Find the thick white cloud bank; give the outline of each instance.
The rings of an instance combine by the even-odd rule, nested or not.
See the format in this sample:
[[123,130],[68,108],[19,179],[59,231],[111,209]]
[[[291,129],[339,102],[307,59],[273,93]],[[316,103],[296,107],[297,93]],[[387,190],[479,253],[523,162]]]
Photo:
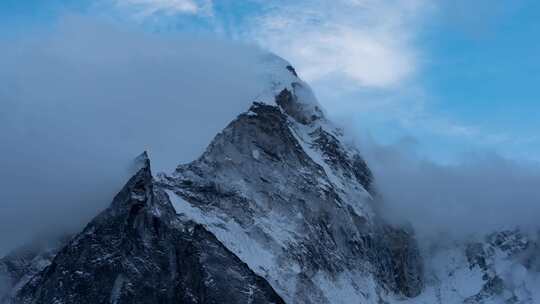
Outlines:
[[0,204],[0,254],[17,243],[26,241],[37,232],[69,228],[81,224],[107,205],[129,175],[127,168],[133,158],[144,150],[149,150],[155,170],[171,170],[180,163],[190,161],[198,157],[213,137],[241,112],[246,111],[253,100],[262,91],[261,70],[258,65],[263,52],[255,48],[210,38],[200,38],[177,35],[173,37],[127,30],[117,26],[79,17],[68,17],[53,28],[29,34],[14,41],[4,41],[0,47],[0,139],[2,150],[0,161],[0,182],[2,186],[2,200]]

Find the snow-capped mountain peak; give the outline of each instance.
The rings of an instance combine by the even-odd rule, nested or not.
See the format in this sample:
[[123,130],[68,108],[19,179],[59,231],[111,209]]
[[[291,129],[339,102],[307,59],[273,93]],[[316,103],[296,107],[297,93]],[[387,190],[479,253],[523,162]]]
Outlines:
[[134,175],[116,196],[109,207],[96,217],[79,234],[62,239],[51,246],[31,246],[0,259],[0,284],[7,285],[7,291],[0,288],[0,304],[99,303],[187,303],[191,304],[246,303],[352,304],[356,303],[453,304],[537,303],[540,298],[537,286],[540,269],[538,241],[517,231],[497,232],[481,240],[420,249],[412,229],[387,224],[377,207],[385,201],[376,191],[376,180],[359,150],[345,143],[344,132],[327,119],[309,86],[300,79],[295,69],[287,62],[275,56],[268,56],[263,74],[268,87],[245,112],[240,114],[214,138],[202,155],[191,163],[179,165],[173,172],[152,175],[150,160],[146,152],[137,157],[133,165]]
[[[382,293],[417,294],[422,285],[422,272],[420,258],[414,240],[410,234],[389,227],[376,217],[373,206],[374,201],[369,191],[373,181],[372,174],[358,151],[341,143],[341,131],[328,122],[310,90],[292,73],[293,82],[285,85],[273,96],[274,102],[258,102],[232,122],[214,139],[204,154],[192,163],[180,166],[171,175],[163,174],[158,177],[159,184],[166,189],[178,213],[202,224],[216,235],[218,239],[250,266],[256,273],[266,278],[288,303],[351,303],[351,296],[364,301],[378,301],[370,295]],[[384,265],[385,271],[376,271],[399,250],[392,242],[410,244],[399,255],[407,258],[392,265]],[[405,280],[412,285],[410,289],[402,285]],[[373,287],[371,293],[364,290],[365,285]],[[411,268],[404,272],[401,267]]]

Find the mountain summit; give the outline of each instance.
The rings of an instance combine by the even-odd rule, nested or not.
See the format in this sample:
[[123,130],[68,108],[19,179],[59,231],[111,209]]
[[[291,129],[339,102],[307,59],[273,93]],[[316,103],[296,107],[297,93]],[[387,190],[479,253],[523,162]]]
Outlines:
[[[376,204],[372,174],[358,151],[343,143],[343,132],[326,119],[307,85],[292,74],[293,82],[278,86],[273,100],[261,100],[227,126],[212,142],[204,154],[194,162],[179,166],[173,173],[158,175],[157,182],[168,194],[177,212],[185,217],[203,224],[228,248],[244,261],[255,272],[265,278],[288,303],[351,303],[351,298],[369,300],[364,295],[390,292],[406,296],[416,296],[423,287],[422,265],[415,241],[409,232],[387,226],[374,212]],[[366,290],[366,286],[372,286],[372,291]]]

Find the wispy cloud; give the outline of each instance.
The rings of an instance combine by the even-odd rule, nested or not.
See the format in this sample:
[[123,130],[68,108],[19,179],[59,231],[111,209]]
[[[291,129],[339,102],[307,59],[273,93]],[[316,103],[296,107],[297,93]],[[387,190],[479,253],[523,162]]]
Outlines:
[[354,82],[356,86],[383,88],[395,86],[415,74],[419,63],[417,59],[418,51],[414,44],[415,28],[429,5],[420,0],[385,1],[363,0],[343,0],[331,1],[323,0],[318,2],[302,1],[286,5],[277,4],[269,7],[264,13],[252,20],[250,36],[262,45],[292,61],[308,81],[339,77]]
[[137,15],[141,17],[146,17],[158,14],[170,15],[183,14],[207,14],[211,12],[212,8],[212,4],[211,0],[116,0],[117,5],[131,9],[137,12]]

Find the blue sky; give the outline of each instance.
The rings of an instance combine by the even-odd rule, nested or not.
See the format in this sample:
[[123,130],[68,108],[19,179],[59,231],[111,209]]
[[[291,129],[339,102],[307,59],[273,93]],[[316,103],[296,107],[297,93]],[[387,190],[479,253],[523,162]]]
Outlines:
[[[437,115],[443,115],[477,130],[480,142],[516,157],[533,158],[538,159],[540,144],[537,130],[540,126],[540,97],[538,87],[540,80],[540,58],[534,55],[540,52],[540,41],[536,38],[540,33],[540,3],[536,1],[518,1],[504,6],[500,1],[495,6],[492,13],[477,14],[474,10],[466,13],[472,15],[456,20],[452,15],[444,17],[423,33],[421,46],[432,60],[422,72],[422,80],[427,90],[434,95],[433,107]],[[485,10],[491,9],[486,5]],[[478,20],[473,18],[485,18]]]
[[346,121],[361,133],[369,134],[381,143],[414,142],[418,152],[426,157],[444,162],[452,162],[465,153],[473,151],[494,151],[504,156],[521,160],[540,160],[540,93],[538,88],[540,73],[540,2],[531,0],[516,1],[488,0],[469,1],[387,0],[288,1],[178,0],[98,0],[94,1],[36,0],[5,0],[0,2],[0,37],[7,39],[50,26],[67,14],[79,14],[119,20],[125,25],[167,33],[190,32],[196,35],[212,35],[259,45],[272,51],[292,62],[303,77],[311,83],[324,106],[335,119]]

